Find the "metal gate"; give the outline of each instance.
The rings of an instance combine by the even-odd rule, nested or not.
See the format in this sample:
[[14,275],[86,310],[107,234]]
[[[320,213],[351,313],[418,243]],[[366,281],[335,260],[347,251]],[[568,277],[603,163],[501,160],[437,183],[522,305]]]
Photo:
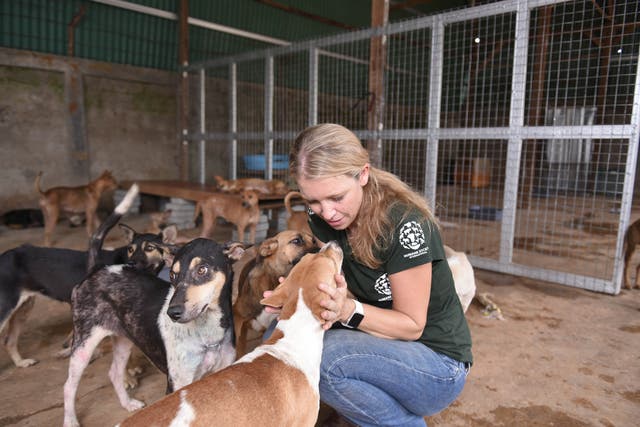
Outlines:
[[432,201],[447,244],[468,254],[473,266],[613,294],[620,291],[622,239],[632,213],[632,198],[638,152],[640,85],[638,55],[640,48],[640,25],[630,25],[640,14],[637,0],[619,1],[600,9],[597,2],[536,0],[500,2],[279,47],[190,65],[187,69],[192,89],[191,125],[185,132],[199,182],[210,181],[214,173],[234,177],[256,176],[288,180],[287,157],[291,141],[305,126],[323,122],[341,123],[354,131],[369,149],[376,164],[396,174]]

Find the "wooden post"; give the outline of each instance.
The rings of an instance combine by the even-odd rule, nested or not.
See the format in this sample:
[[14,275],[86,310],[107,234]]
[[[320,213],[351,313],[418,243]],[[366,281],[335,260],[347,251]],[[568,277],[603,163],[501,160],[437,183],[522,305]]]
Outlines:
[[[533,62],[534,71],[532,76],[530,101],[528,115],[529,118],[525,124],[531,126],[537,126],[544,125],[545,114],[546,112],[543,103],[545,96],[544,92],[547,67],[548,47],[550,42],[552,19],[555,6],[551,5],[543,8],[540,13],[537,24],[539,30],[536,35],[535,55]],[[538,155],[537,153],[538,143],[533,143],[531,152],[526,152],[526,162],[529,166],[528,170],[524,167],[525,174],[523,188],[525,193],[522,199],[522,208],[528,208],[531,204],[534,184],[533,180],[536,174],[537,169]]]
[[[370,46],[369,73],[369,93],[372,98],[368,111],[368,130],[373,131],[382,130],[385,104],[384,83],[384,72],[386,64],[386,36],[371,37]],[[372,0],[371,25],[372,28],[385,26],[388,22],[389,0]],[[372,138],[367,141],[367,148],[370,154],[370,158],[372,165],[380,167],[382,163],[382,146],[380,138]]]
[[[179,147],[178,152],[180,179],[186,182],[189,178],[189,144],[186,138],[188,132],[189,120],[189,77],[187,71],[181,71],[181,76],[179,82],[179,103],[178,107],[179,115]],[[189,0],[180,0],[180,6],[178,22],[179,30],[179,68],[189,66],[189,30],[188,26],[189,8]]]

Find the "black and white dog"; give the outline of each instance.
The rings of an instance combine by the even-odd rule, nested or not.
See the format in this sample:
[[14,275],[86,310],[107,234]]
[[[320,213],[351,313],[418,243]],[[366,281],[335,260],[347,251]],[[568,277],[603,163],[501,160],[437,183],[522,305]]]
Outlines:
[[[24,359],[18,351],[18,341],[21,330],[35,303],[35,295],[40,294],[59,301],[70,303],[72,288],[82,281],[87,274],[88,252],[61,248],[39,247],[25,244],[0,254],[0,333],[3,342],[14,364],[19,367],[28,367],[38,362],[33,359]],[[112,250],[102,250],[102,241],[96,242],[96,262],[103,265],[116,264],[128,264],[156,275],[164,267],[165,261],[157,245],[174,241],[177,235],[177,230],[175,226],[168,227],[158,234],[139,233],[124,224],[119,224],[126,234],[128,245]]]
[[[172,245],[160,245],[167,262],[174,261],[170,270],[171,284],[151,274],[123,265],[115,265],[94,268],[86,279],[74,288],[72,296],[73,328],[73,340],[67,381],[64,386],[64,426],[79,426],[75,408],[75,398],[79,382],[94,350],[103,338],[111,336],[113,340],[113,358],[109,376],[122,406],[130,411],[141,408],[144,403],[129,396],[123,382],[127,362],[133,345],[137,346],[157,368],[168,375],[167,392],[178,389],[198,379],[206,373],[216,371],[229,365],[236,359],[231,304],[232,278],[232,263],[241,257],[244,250],[243,244],[233,242],[223,245],[207,239],[196,239],[179,248]],[[90,256],[89,265],[93,264]]]

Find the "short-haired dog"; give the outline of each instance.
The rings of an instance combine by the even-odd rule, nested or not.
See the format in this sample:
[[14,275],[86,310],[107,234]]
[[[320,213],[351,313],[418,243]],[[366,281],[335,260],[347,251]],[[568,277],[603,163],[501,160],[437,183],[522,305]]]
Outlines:
[[250,190],[246,190],[238,194],[216,194],[197,202],[194,217],[194,222],[201,213],[202,215],[202,228],[200,237],[206,238],[210,237],[215,229],[216,223],[216,219],[220,217],[236,225],[238,233],[238,240],[244,240],[245,231],[248,226],[250,232],[249,243],[254,244],[256,237],[256,228],[260,218],[259,197],[255,191]]
[[86,229],[89,237],[97,227],[100,222],[96,212],[99,205],[101,195],[105,191],[117,189],[117,182],[110,171],[105,170],[99,177],[85,185],[73,187],[59,186],[43,191],[40,186],[42,171],[38,174],[35,180],[35,187],[40,196],[39,202],[43,215],[45,228],[44,233],[44,246],[50,246],[52,234],[61,213],[72,215],[84,214],[86,218]]
[[129,411],[141,408],[144,403],[129,396],[124,385],[125,368],[133,345],[137,346],[158,369],[167,375],[167,391],[185,386],[205,374],[222,368],[233,362],[235,354],[232,312],[231,307],[232,263],[241,257],[244,249],[242,245],[234,242],[224,245],[208,239],[197,238],[180,248],[170,245],[161,245],[167,262],[173,258],[170,274],[171,284],[153,275],[133,269],[126,265],[115,265],[94,269],[90,275],[72,291],[73,325],[74,330],[68,377],[64,386],[64,426],[78,426],[75,408],[75,398],[81,376],[99,342],[108,335],[113,338],[113,359],[109,375],[121,405]]
[[456,251],[448,246],[444,245],[445,255],[454,280],[455,289],[462,306],[464,312],[466,312],[476,293],[476,286],[473,268],[465,253]]
[[288,214],[287,225],[287,229],[310,233],[311,235],[311,230],[308,221],[308,213],[307,211],[308,207],[305,202],[305,210],[294,210],[292,206],[292,199],[297,198],[302,198],[302,194],[297,191],[291,191],[285,196],[284,201],[285,208]]
[[[82,281],[87,273],[88,252],[68,249],[40,247],[25,244],[0,254],[0,333],[3,337],[2,341],[15,365],[19,367],[28,367],[38,362],[34,359],[24,359],[18,349],[18,342],[21,330],[35,303],[35,296],[39,294],[63,302],[70,303],[72,288]],[[114,250],[98,250],[97,255],[97,262],[104,265],[117,264],[129,264],[133,267],[156,274],[164,267],[164,261],[157,245],[164,243],[172,243],[178,230],[173,225],[156,234],[139,233],[124,224],[119,224],[125,233],[127,244]]]
[[270,296],[262,300],[262,304],[282,308],[275,331],[266,341],[228,367],[205,377],[177,391],[126,419],[119,426],[184,426],[188,425],[209,426],[255,426],[260,425],[313,427],[317,420],[320,401],[319,396],[319,381],[324,332],[321,314],[325,309],[319,304],[326,296],[317,288],[320,282],[335,286],[335,275],[340,272],[343,254],[337,242],[329,242],[317,253],[305,255]]
[[259,178],[242,178],[231,180],[225,179],[218,175],[214,175],[214,179],[218,190],[225,192],[241,192],[247,190],[252,190],[257,192],[262,195],[284,195],[290,190],[284,181],[277,179],[267,180]]
[[149,225],[145,228],[145,232],[152,233],[157,233],[169,225],[169,221],[172,214],[172,209],[168,209],[163,211],[151,212],[149,215]]
[[[274,289],[278,284],[279,278],[286,276],[293,267],[306,253],[317,252],[319,248],[315,239],[311,234],[290,230],[285,230],[272,237],[265,240],[253,251],[247,250],[237,265],[243,264],[243,269],[234,275],[234,285],[237,281],[237,297],[233,305],[234,323],[236,339],[236,349],[238,357],[246,354],[247,336],[249,328],[259,332],[265,331],[276,316],[265,312],[260,302],[265,291]],[[243,262],[247,256],[252,258],[247,262]]]

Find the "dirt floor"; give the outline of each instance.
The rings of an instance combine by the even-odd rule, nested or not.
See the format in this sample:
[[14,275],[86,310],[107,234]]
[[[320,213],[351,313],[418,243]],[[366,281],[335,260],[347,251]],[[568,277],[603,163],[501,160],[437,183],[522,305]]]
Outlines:
[[[477,270],[478,293],[489,293],[501,310],[504,320],[485,315],[482,305],[476,301],[470,306],[467,315],[472,334],[475,362],[462,395],[450,408],[426,420],[433,426],[635,426],[640,418],[640,290],[624,291],[615,297],[537,281]],[[39,364],[28,368],[16,368],[4,350],[0,350],[0,426],[48,426],[61,424],[63,417],[63,385],[67,375],[67,361],[54,357],[71,328],[69,305],[39,297],[20,340],[22,356],[39,359]],[[108,378],[110,358],[108,354],[98,359],[87,368],[81,382],[76,405],[79,419],[85,427],[98,427],[115,425],[129,414],[120,406]],[[166,378],[137,353],[133,358],[145,368],[133,395],[149,404],[163,396]],[[42,237],[42,229],[12,231],[0,230],[0,252],[26,242],[40,244]],[[83,228],[70,228],[62,222],[56,231],[57,246],[85,249],[87,240]],[[139,231],[146,226],[147,216],[141,214],[128,216],[124,221]],[[117,229],[107,239],[106,245],[115,246],[122,241]],[[216,239],[228,239],[231,235],[229,227],[218,227]],[[184,235],[194,237],[198,230],[187,230]]]

